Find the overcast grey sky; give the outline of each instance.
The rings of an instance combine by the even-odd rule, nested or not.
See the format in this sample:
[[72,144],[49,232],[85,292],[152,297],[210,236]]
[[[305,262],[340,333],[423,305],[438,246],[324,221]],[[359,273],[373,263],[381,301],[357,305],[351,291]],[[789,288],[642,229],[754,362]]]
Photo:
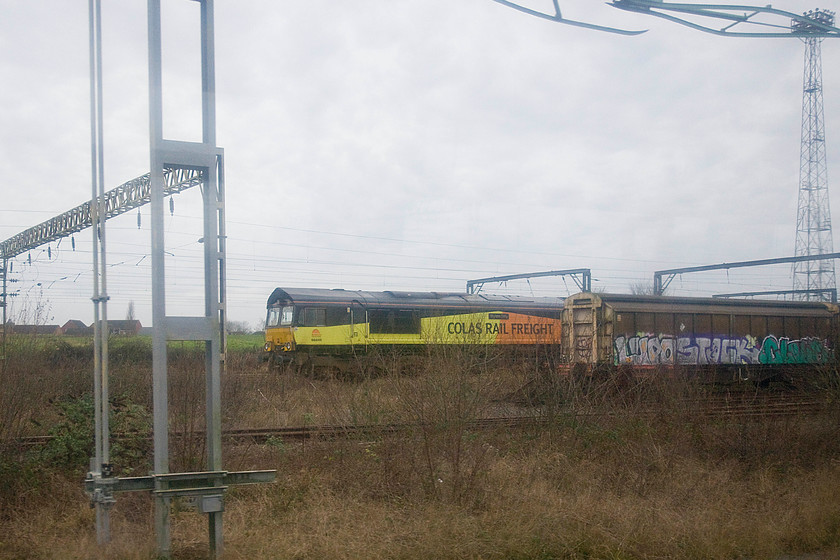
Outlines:
[[[625,291],[663,268],[793,255],[796,216],[804,44],[797,39],[726,39],[607,6],[597,0],[560,2],[567,17],[650,31],[634,38],[568,27],[528,16],[487,0],[331,0],[216,0],[218,145],[225,149],[228,229],[229,317],[254,324],[263,319],[266,297],[277,286],[446,291],[462,291],[467,280],[486,276],[582,267],[592,268],[595,290]],[[0,238],[5,239],[90,198],[90,149],[87,2],[83,0],[0,0],[0,141],[4,199],[0,209]],[[109,189],[148,171],[146,1],[103,1],[103,32],[106,183]],[[39,319],[60,324],[73,317],[91,321],[90,231],[62,240],[13,260],[12,318],[31,319],[39,305],[47,310]],[[194,140],[199,136],[198,5],[164,1],[165,134],[168,138]],[[150,324],[148,208],[143,208],[139,230],[136,211],[108,222],[110,318],[123,318],[131,300],[144,324]],[[200,207],[197,191],[175,196],[175,213],[166,217],[168,314],[202,313]],[[671,293],[705,295],[725,291],[790,288],[790,267],[688,276],[674,280]],[[823,42],[825,117],[831,191],[840,158],[840,77],[836,63],[840,39]],[[577,291],[570,280],[532,280],[495,289],[560,296]],[[817,6],[798,0],[779,0],[774,7],[800,12]],[[551,11],[551,0],[533,0],[529,5]],[[837,9],[836,0],[818,7]]]

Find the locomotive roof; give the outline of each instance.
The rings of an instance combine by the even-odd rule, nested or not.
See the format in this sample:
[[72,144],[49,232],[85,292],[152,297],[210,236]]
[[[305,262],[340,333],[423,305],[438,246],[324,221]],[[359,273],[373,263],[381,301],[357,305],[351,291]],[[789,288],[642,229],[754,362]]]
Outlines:
[[773,313],[781,315],[803,314],[814,315],[836,315],[840,309],[837,304],[825,302],[789,301],[750,299],[683,297],[646,295],[594,293],[579,293],[567,298],[566,305],[571,306],[595,298],[619,311],[707,313],[752,313],[756,314]]
[[269,307],[280,302],[289,302],[295,304],[315,303],[348,305],[356,303],[366,306],[447,308],[477,308],[520,309],[524,308],[539,309],[562,309],[564,298],[552,297],[530,297],[484,294],[469,294],[454,292],[416,292],[394,291],[355,291],[340,289],[297,288],[276,288],[266,302]]

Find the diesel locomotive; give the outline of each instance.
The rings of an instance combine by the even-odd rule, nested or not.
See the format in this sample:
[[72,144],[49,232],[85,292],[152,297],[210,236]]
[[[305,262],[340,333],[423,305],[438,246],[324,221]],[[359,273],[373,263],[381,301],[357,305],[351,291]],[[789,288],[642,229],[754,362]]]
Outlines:
[[491,345],[505,349],[550,348],[560,349],[562,298],[533,298],[434,292],[354,291],[339,289],[308,289],[276,288],[268,299],[265,333],[265,355],[271,364],[295,363],[301,366],[325,366],[341,368],[350,358],[368,354],[373,350],[396,349],[411,351],[430,345]]

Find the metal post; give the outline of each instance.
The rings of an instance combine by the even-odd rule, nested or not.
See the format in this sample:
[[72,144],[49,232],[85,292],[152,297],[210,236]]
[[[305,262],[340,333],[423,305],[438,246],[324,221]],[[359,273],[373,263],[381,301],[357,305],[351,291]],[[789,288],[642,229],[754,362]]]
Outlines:
[[[223,206],[219,198],[219,157],[213,166],[207,169],[204,194],[205,316],[211,319],[211,339],[205,342],[206,352],[206,387],[207,471],[222,471],[221,431],[221,343],[223,338],[220,334],[224,329],[224,302],[221,296],[219,233],[219,213]],[[214,0],[202,0],[201,5],[202,122],[202,140],[205,145],[216,147],[214,15]],[[208,526],[211,557],[220,556],[223,552],[222,511],[208,512]]]
[[[150,121],[151,246],[152,279],[153,355],[153,391],[154,471],[156,475],[169,473],[168,426],[168,388],[165,313],[165,282],[163,168],[160,151],[163,138],[161,16],[160,0],[148,0],[149,111]],[[169,557],[171,544],[169,513],[170,497],[156,493],[154,517],[158,552],[161,556]]]
[[8,260],[4,253],[2,260],[2,289],[2,294],[0,294],[0,304],[2,307],[2,322],[2,355],[0,355],[0,360],[2,360],[2,372],[5,373],[7,361],[7,288]]
[[[92,299],[94,306],[94,381],[95,449],[90,476],[98,480],[110,479],[112,475],[110,463],[109,427],[108,351],[106,256],[105,210],[104,205],[103,106],[101,35],[101,11],[100,0],[89,0],[91,137],[91,190],[92,194],[90,206],[93,248],[93,292]],[[101,544],[110,543],[110,509],[114,502],[113,495],[104,484],[95,495],[97,541]]]

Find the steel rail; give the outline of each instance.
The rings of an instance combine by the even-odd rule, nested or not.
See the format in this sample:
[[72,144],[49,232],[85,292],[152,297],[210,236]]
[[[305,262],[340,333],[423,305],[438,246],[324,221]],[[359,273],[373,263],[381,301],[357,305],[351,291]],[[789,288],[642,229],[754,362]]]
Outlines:
[[[759,396],[753,399],[742,397],[714,397],[704,403],[699,403],[695,400],[686,401],[686,404],[695,404],[696,408],[680,407],[680,411],[691,417],[702,419],[723,418],[779,418],[802,415],[813,415],[826,411],[826,400],[821,398],[785,395]],[[315,439],[324,440],[346,439],[368,436],[380,437],[386,435],[430,428],[432,424],[404,423],[385,424],[296,426],[292,427],[227,429],[223,431],[223,439],[229,443],[241,443],[245,442],[264,444],[274,439],[296,441]],[[470,430],[513,429],[548,423],[550,419],[543,413],[513,416],[500,416],[466,420],[460,426]],[[649,418],[671,409],[648,405],[642,403],[637,406],[632,405],[620,410],[597,411],[594,406],[578,409],[567,409],[559,412],[558,417],[566,415],[582,418],[618,417],[631,414],[641,418]],[[58,436],[41,435],[16,438],[13,442],[24,447],[35,447],[47,444]],[[135,432],[121,432],[112,435],[112,439],[124,441],[136,438],[151,440],[152,435]],[[173,432],[169,435],[174,438],[205,438],[205,433],[200,430],[193,432]]]

